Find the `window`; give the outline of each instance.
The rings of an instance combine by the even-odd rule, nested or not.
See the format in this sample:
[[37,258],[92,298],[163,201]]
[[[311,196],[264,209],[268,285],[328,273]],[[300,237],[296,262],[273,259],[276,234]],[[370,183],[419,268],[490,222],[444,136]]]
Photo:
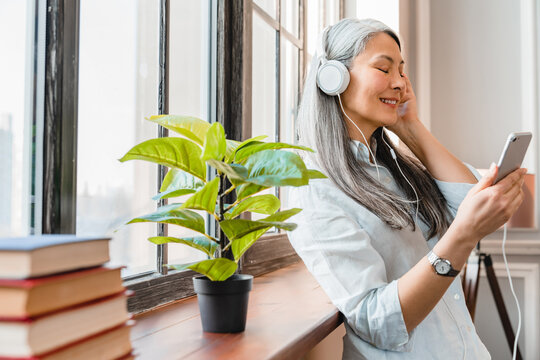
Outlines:
[[[0,47],[11,55],[0,60],[0,98],[0,236],[48,233],[106,234],[112,237],[111,254],[113,264],[128,265],[123,274],[129,287],[137,289],[137,297],[130,299],[130,310],[135,312],[190,294],[190,272],[160,271],[162,263],[183,263],[201,259],[201,253],[183,246],[156,246],[146,241],[147,237],[165,232],[173,236],[188,235],[181,230],[148,224],[124,225],[130,218],[154,211],[157,204],[150,198],[157,193],[163,174],[156,165],[134,161],[120,164],[117,160],[135,144],[157,136],[177,136],[159,129],[143,118],[160,113],[191,115],[210,121],[228,122],[229,136],[238,140],[260,134],[269,135],[269,141],[294,142],[294,125],[308,51],[305,46],[311,37],[308,25],[318,33],[327,20],[339,13],[339,1],[313,1],[315,9],[332,8],[313,23],[307,17],[307,1],[263,0],[237,2],[174,0],[152,0],[135,2],[127,0],[22,1],[0,0]],[[240,105],[232,104],[239,89],[243,93]],[[279,194],[286,208],[286,193]],[[245,50],[241,58],[232,56]],[[166,282],[180,286],[162,286]]]
[[[324,27],[338,21],[343,10],[343,2],[339,0],[255,0],[252,4],[252,81],[251,134],[243,134],[246,136],[269,135],[269,141],[296,142],[295,124],[303,80],[308,69],[309,62],[316,49],[315,43],[319,33]],[[266,233],[243,257],[243,271],[256,275],[271,271],[300,260],[289,242],[285,232]],[[282,209],[290,208],[288,201],[288,187],[278,189],[276,194],[280,199]],[[252,218],[257,218],[257,214],[251,214]]]
[[[156,266],[156,246],[145,239],[157,234],[156,223],[124,224],[131,219],[154,211],[158,203],[152,199],[159,189],[157,168],[155,164],[139,161],[121,163],[117,160],[134,145],[157,136],[157,126],[144,119],[158,113],[160,24],[158,0],[133,3],[129,0],[104,1],[81,0],[80,11],[79,87],[77,197],[77,234],[88,235],[105,234],[112,237],[111,252],[112,263],[126,265],[123,276],[154,270]],[[168,90],[169,113],[195,116],[208,119],[209,2],[171,1],[169,10],[171,19],[168,37],[169,45]],[[201,259],[201,253],[188,247],[172,245],[167,250],[169,263],[185,263]],[[167,230],[171,236],[181,236],[187,233],[171,225]]]
[[[210,84],[211,62],[210,58],[211,32],[211,14],[209,1],[184,1],[170,1],[170,17],[175,20],[170,22],[170,55],[169,78],[169,113],[194,116],[209,121],[214,110],[210,109]],[[182,264],[204,259],[205,255],[199,251],[186,246],[177,246],[173,244],[168,247],[168,262],[172,264]],[[177,226],[169,226],[167,234],[177,237],[196,236],[195,232],[190,232]],[[197,211],[206,219],[207,226],[213,225],[213,218],[204,211]],[[170,133],[171,137],[175,133]]]
[[155,246],[144,239],[155,234],[156,225],[147,223],[128,226],[123,225],[133,217],[152,212],[156,207],[156,202],[151,199],[157,188],[156,165],[136,161],[121,163],[117,160],[135,144],[156,136],[157,132],[155,125],[143,119],[157,113],[158,75],[158,1],[149,1],[134,3],[129,0],[81,0],[80,5],[78,125],[76,233],[80,235],[111,235],[111,257],[113,263],[127,265],[123,275],[155,269]]
[[[268,135],[268,141],[295,142],[295,122],[300,98],[300,90],[308,61],[303,60],[311,57],[317,47],[315,43],[319,33],[326,25],[331,25],[339,20],[340,2],[320,0],[311,1],[291,0],[256,0],[253,4],[253,26],[252,30],[253,44],[252,67],[252,136]],[[287,208],[287,196],[288,188],[281,188],[278,192],[283,208]]]
[[33,88],[32,84],[33,72],[33,28],[32,17],[34,10],[30,2],[13,0],[0,0],[0,46],[3,54],[0,58],[0,111],[0,236],[17,236],[24,235],[30,231],[31,173],[32,108],[31,104]]

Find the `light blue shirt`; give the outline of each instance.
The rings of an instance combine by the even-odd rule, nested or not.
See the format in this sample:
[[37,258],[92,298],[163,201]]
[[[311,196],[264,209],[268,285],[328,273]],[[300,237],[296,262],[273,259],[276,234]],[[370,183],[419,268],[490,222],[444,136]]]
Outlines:
[[[346,333],[343,339],[344,348],[343,359],[491,359],[490,355],[478,336],[466,306],[459,276],[455,279],[439,302],[427,317],[409,334],[406,329],[398,296],[397,280],[420,261],[428,261],[425,257],[438,241],[438,236],[425,241],[429,228],[422,220],[414,232],[411,227],[400,230],[392,229],[371,212],[346,195],[328,179],[311,180],[309,186],[290,189],[290,205],[304,210],[290,220],[298,224],[297,230],[288,233],[292,245],[333,303],[344,314]],[[467,192],[475,185],[463,183],[452,183],[435,180],[446,200],[453,217]],[[358,160],[365,162],[368,172],[377,180],[376,165],[369,163],[368,147],[357,141],[351,141],[352,148]],[[380,179],[384,186],[403,196],[390,172],[379,165]],[[307,159],[308,168],[320,169]],[[479,180],[480,176],[477,171],[466,164]]]

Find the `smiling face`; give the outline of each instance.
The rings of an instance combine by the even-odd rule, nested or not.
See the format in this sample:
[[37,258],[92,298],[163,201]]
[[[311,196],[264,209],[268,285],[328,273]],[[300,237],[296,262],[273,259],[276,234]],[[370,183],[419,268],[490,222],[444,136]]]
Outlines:
[[[391,36],[385,33],[377,33],[366,45],[365,50],[356,57],[351,64],[349,85],[342,95],[343,105],[347,114],[360,128],[368,139],[377,127],[394,125],[398,118],[398,106],[404,95],[406,83],[403,77],[403,68],[404,64],[398,44]],[[352,124],[346,120],[351,138],[363,141],[361,136]]]

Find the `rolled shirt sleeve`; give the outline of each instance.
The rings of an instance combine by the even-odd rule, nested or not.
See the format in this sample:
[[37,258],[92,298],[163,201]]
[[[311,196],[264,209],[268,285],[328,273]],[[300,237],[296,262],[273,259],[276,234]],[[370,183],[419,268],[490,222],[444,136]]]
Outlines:
[[[435,179],[434,180],[436,184],[446,200],[451,213],[453,217],[455,217],[460,204],[464,199],[467,194],[476,184],[447,182]],[[473,174],[479,181],[482,177],[478,171],[473,167],[470,164],[464,163],[467,167]]]
[[291,243],[308,268],[337,308],[343,313],[350,328],[363,340],[380,349],[398,351],[410,351],[412,344],[411,335],[407,332],[403,317],[397,289],[397,280],[388,282],[384,261],[372,245],[370,237],[355,220],[333,201],[324,201],[324,195],[309,193],[315,191],[310,186],[296,190],[300,199],[300,205],[304,210],[292,219],[298,224],[297,230],[289,233]]

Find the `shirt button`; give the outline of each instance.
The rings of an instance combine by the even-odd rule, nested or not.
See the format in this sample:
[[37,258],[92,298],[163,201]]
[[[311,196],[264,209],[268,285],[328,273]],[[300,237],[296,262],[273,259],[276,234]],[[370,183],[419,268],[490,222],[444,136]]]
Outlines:
[[460,300],[460,295],[456,293],[454,296],[454,299],[457,300],[455,301]]

